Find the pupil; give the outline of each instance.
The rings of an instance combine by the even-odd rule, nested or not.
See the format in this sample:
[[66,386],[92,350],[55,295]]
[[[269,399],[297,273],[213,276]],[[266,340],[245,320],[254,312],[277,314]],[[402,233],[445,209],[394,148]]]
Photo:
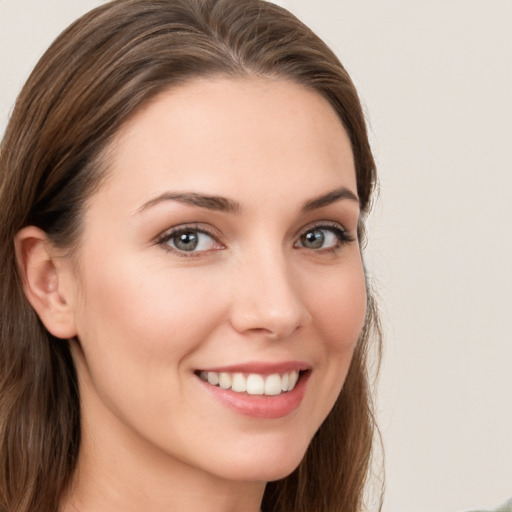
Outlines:
[[308,247],[317,249],[322,247],[324,243],[325,236],[321,230],[314,230],[316,231],[311,231],[306,234],[303,244]]
[[197,247],[198,243],[198,237],[196,233],[192,232],[186,232],[177,236],[175,240],[175,244],[177,248],[182,250],[189,251],[193,250]]

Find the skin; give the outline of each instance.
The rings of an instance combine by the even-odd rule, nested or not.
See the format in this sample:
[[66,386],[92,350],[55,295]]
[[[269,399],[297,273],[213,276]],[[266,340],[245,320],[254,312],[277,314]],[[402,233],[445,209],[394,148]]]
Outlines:
[[[31,300],[49,330],[62,338],[78,337],[72,344],[82,400],[83,436],[76,478],[61,510],[95,511],[163,511],[250,512],[259,510],[265,482],[286,476],[298,465],[310,441],[334,403],[342,387],[365,316],[366,298],[364,275],[356,232],[360,212],[357,199],[343,197],[305,211],[304,204],[342,187],[357,196],[353,158],[347,135],[331,106],[316,93],[286,80],[220,78],[196,81],[164,92],[123,127],[110,150],[107,181],[88,201],[81,243],[73,259],[57,255],[35,228],[20,235],[17,242],[26,263]],[[277,419],[253,418],[239,413],[213,398],[195,372],[201,369],[252,362],[305,361],[312,368],[301,405],[290,414]],[[239,211],[219,211],[170,199],[156,200],[164,193],[175,191],[220,196],[238,203]],[[200,250],[185,255],[161,237],[179,225],[210,232],[201,236]],[[326,241],[320,248],[304,246],[304,235],[326,225],[321,232]],[[352,241],[339,240],[331,225],[343,229]]]

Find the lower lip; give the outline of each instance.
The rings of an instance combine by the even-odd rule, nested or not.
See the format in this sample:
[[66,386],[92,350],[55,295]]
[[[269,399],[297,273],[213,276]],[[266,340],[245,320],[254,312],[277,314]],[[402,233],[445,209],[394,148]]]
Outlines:
[[211,394],[218,400],[236,412],[243,415],[254,418],[269,419],[275,419],[284,417],[295,411],[300,405],[304,397],[308,380],[311,373],[311,371],[301,373],[299,380],[293,390],[277,395],[251,395],[247,393],[241,393],[211,385],[200,379],[200,381]]

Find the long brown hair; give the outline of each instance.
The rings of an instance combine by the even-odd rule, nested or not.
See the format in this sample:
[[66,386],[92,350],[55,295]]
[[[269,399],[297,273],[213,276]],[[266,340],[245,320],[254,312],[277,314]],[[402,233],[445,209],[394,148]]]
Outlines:
[[[67,342],[50,336],[24,296],[13,243],[16,232],[29,224],[42,228],[56,246],[72,249],[79,239],[84,203],[102,181],[102,156],[117,131],[134,113],[163,90],[197,77],[220,76],[265,76],[289,79],[316,91],[330,102],[348,133],[353,151],[362,218],[358,236],[364,237],[364,218],[369,209],[376,176],[362,109],[352,81],[338,59],[318,37],[286,10],[263,0],[115,0],[91,11],[63,32],[42,57],[19,95],[0,149],[0,512],[56,512],[76,466],[80,443],[80,411],[77,379]],[[380,343],[376,309],[369,289],[367,316],[342,393],[329,416],[317,432],[300,466],[288,478],[267,484],[262,507],[269,512],[358,512],[362,509],[375,426],[367,370],[367,358],[372,331],[375,335],[373,345]]]

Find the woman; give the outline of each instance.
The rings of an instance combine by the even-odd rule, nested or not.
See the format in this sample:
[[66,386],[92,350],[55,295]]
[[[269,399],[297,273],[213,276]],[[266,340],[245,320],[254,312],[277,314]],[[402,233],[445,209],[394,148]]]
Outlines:
[[370,335],[378,325],[373,300],[366,284],[360,249],[376,176],[360,103],[351,80],[330,49],[287,11],[260,0],[118,0],[97,8],[70,26],[42,57],[19,96],[1,147],[0,215],[2,262],[0,424],[0,511],[178,510],[239,511],[359,511],[368,471],[374,424],[366,370]]

